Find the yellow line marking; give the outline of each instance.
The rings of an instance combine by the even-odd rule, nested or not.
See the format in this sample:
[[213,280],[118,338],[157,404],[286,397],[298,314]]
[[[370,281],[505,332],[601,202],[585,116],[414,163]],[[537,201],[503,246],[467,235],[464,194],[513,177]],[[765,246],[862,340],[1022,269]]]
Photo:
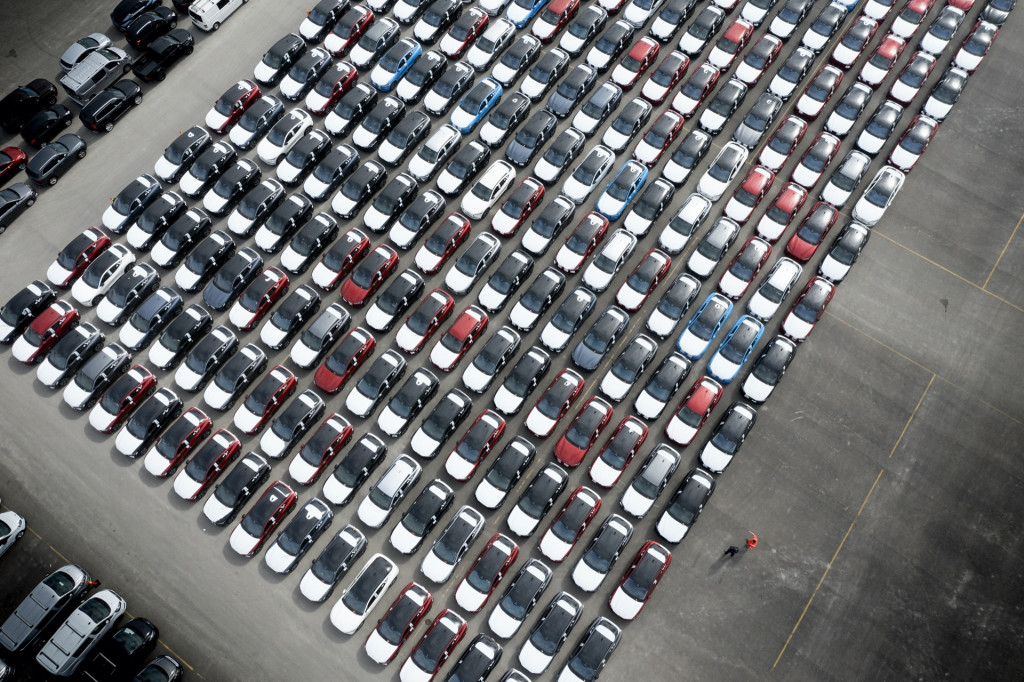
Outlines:
[[1024,214],[1022,214],[1010,236],[999,255],[993,267],[981,288],[985,289],[987,287],[992,277],[999,265],[1009,246],[1021,225],[1024,220]]
[[194,667],[186,661],[172,649],[162,639],[158,639],[158,642],[169,652],[179,660],[184,666],[188,668],[190,672],[194,672]]
[[771,669],[775,669],[782,657],[810,607],[815,597],[835,562],[846,541],[853,529],[885,470],[881,469],[861,505],[858,511],[843,537],[817,584],[786,641],[774,662]]
[[872,232],[930,264],[951,275],[976,289],[1018,311],[1024,313],[1024,308],[1017,305],[985,289],[984,285],[980,285],[955,272],[905,245],[898,241],[876,230],[872,230]]
[[912,421],[918,412],[922,404],[924,399],[932,385],[937,375],[933,373],[930,379],[912,412],[889,454],[889,458],[890,460],[900,444]]

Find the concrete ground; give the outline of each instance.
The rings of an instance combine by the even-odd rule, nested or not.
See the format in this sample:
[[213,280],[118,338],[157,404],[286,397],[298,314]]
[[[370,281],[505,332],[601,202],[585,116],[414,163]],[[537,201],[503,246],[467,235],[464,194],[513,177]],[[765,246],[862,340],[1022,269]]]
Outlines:
[[[701,680],[1020,679],[1024,625],[1019,524],[1024,512],[1020,453],[1024,445],[1024,393],[1020,360],[1024,327],[1024,245],[1018,229],[1024,213],[1021,101],[1024,75],[1018,67],[1023,46],[1015,13],[887,215],[774,396],[759,412],[757,425],[688,539],[674,550],[674,564],[641,617],[630,624],[602,679]],[[0,493],[4,506],[26,515],[31,531],[0,563],[0,616],[4,616],[45,573],[70,560],[81,564],[127,598],[131,614],[147,616],[161,627],[161,648],[179,655],[196,677],[220,682],[397,679],[396,669],[383,672],[359,650],[370,625],[348,639],[328,624],[329,605],[312,607],[296,591],[301,571],[283,579],[272,575],[260,559],[240,560],[227,547],[227,532],[207,524],[196,507],[181,503],[169,488],[124,459],[11,357],[0,383]],[[247,75],[268,45],[300,22],[303,2],[254,0],[211,36],[197,33],[197,50],[107,136],[86,135],[90,155],[2,236],[6,261],[0,275],[1,299],[42,274],[52,255],[83,227],[96,223],[110,196],[150,166],[178,131],[198,121],[228,83]],[[57,57],[78,35],[111,28],[106,17],[112,3],[78,2],[11,0],[0,28],[8,52],[0,56],[0,93],[41,74],[53,78]],[[596,594],[586,597],[584,618],[555,664],[560,665],[592,617],[610,614],[605,602],[628,557]],[[557,574],[545,598],[564,588],[583,598],[568,576],[578,548]],[[636,530],[628,555],[648,536],[671,488]],[[760,535],[759,547],[725,559],[722,550],[742,541],[750,530]],[[523,633],[507,643],[498,673],[514,665]],[[455,580],[434,590],[435,612],[451,604]],[[403,580],[419,579],[416,557],[398,560]],[[485,535],[505,529],[500,511],[489,514]],[[486,630],[486,611],[471,618],[469,637]],[[371,532],[369,553],[386,546],[385,531]],[[605,510],[615,510],[622,485],[604,494]],[[683,470],[697,463],[696,446],[684,451]],[[338,511],[335,529],[352,516],[352,506]],[[438,475],[441,462],[430,462],[422,480]],[[537,467],[546,460],[551,443],[540,443]],[[694,180],[676,195],[673,209],[693,188]],[[949,50],[928,83],[934,82],[952,54]],[[472,487],[456,485],[460,505]],[[22,679],[39,679],[26,661]],[[536,552],[527,540],[519,561]],[[638,331],[645,314],[636,315],[630,333]],[[459,382],[446,376],[441,391]],[[390,445],[399,453],[407,436]],[[213,415],[220,427],[231,415]],[[722,406],[739,394],[731,387]],[[522,432],[517,418],[508,435]],[[628,412],[632,395],[616,411]],[[664,417],[651,427],[656,439]]]

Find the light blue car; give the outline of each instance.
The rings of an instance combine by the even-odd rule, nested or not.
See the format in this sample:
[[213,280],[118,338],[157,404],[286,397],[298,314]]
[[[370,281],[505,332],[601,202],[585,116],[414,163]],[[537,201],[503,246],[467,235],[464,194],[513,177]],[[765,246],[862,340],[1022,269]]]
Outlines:
[[741,368],[749,358],[764,332],[764,325],[757,319],[749,315],[743,315],[734,325],[720,344],[708,363],[707,372],[710,376],[723,384],[728,384],[735,378]]
[[731,313],[733,308],[733,303],[725,296],[717,292],[708,296],[694,315],[678,338],[676,345],[677,350],[692,360],[700,359]]
[[613,180],[609,183],[597,201],[596,210],[612,221],[617,220],[625,211],[634,198],[639,194],[649,175],[649,170],[646,165],[635,160],[629,160],[620,169]]
[[497,104],[503,93],[502,85],[496,79],[488,77],[475,84],[459,103],[450,116],[450,123],[464,134],[470,133]]
[[505,15],[507,19],[515,24],[520,29],[525,27],[540,11],[550,0],[514,0],[507,8]]
[[412,38],[403,38],[388,50],[373,69],[370,75],[371,82],[379,91],[388,92],[399,82],[423,53],[420,44]]

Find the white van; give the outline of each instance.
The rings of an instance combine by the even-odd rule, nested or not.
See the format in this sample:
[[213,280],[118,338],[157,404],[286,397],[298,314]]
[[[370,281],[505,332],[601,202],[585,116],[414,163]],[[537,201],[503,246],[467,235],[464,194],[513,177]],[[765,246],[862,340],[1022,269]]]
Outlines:
[[188,13],[195,25],[206,31],[215,31],[236,9],[249,0],[197,0],[189,6]]

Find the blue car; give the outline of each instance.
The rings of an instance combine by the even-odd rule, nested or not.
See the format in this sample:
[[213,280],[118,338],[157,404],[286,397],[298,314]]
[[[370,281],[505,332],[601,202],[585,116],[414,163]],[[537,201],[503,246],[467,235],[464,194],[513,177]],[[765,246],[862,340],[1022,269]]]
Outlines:
[[595,209],[610,220],[615,221],[623,214],[630,203],[638,194],[646,182],[649,172],[647,166],[635,160],[630,160],[623,165],[612,181],[608,184],[598,200]]
[[722,384],[728,384],[735,378],[743,365],[749,358],[764,333],[764,325],[757,319],[749,315],[744,315],[735,324],[723,340],[709,361],[707,367],[707,373]]
[[513,0],[506,10],[506,18],[515,24],[520,29],[525,27],[540,11],[550,0]]
[[475,127],[499,101],[503,93],[502,85],[495,78],[488,77],[475,84],[463,98],[451,114],[450,123],[464,134],[472,132]]
[[373,69],[370,75],[370,80],[375,87],[384,92],[390,91],[404,76],[422,54],[422,49],[419,43],[411,38],[403,38],[388,50]]
[[677,350],[692,360],[696,360],[702,356],[733,310],[733,303],[725,296],[717,292],[708,296],[694,315],[678,338],[676,346]]

